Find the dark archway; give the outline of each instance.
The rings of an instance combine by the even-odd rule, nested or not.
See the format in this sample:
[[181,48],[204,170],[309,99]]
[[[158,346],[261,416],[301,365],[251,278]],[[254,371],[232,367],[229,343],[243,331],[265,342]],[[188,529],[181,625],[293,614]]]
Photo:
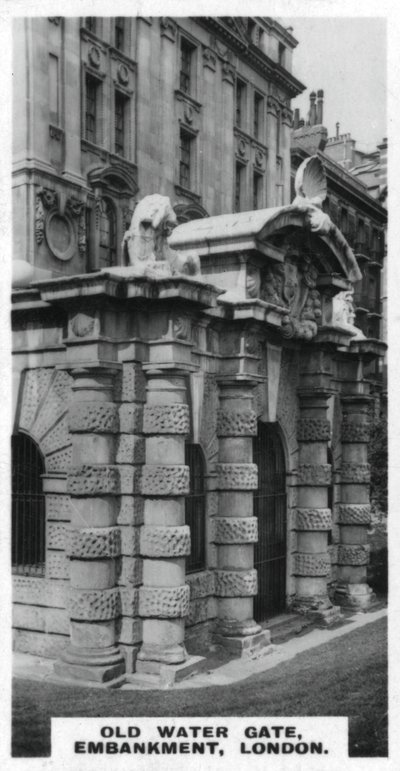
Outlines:
[[254,601],[254,619],[260,623],[284,611],[286,606],[287,503],[286,496],[286,469],[283,445],[276,425],[259,422],[257,435],[253,441],[253,458],[258,467],[258,488],[254,493],[254,514],[258,519],[258,542],[255,546],[254,557],[254,565],[258,573],[258,593]]
[[21,575],[26,575],[39,577],[44,576],[45,570],[45,498],[43,493],[42,476],[45,472],[44,460],[39,449],[33,440],[27,434],[19,433],[12,436],[12,572]]

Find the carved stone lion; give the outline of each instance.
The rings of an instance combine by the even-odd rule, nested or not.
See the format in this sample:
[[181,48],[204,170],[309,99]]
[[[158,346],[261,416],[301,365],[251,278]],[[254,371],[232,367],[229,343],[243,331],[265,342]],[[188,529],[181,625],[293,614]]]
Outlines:
[[123,258],[133,269],[134,274],[138,276],[155,277],[165,277],[179,275],[186,275],[196,277],[200,277],[200,261],[196,252],[179,252],[171,249],[167,240],[173,229],[178,223],[168,197],[156,194],[145,197],[138,203],[133,214],[130,227],[125,234],[122,244]]

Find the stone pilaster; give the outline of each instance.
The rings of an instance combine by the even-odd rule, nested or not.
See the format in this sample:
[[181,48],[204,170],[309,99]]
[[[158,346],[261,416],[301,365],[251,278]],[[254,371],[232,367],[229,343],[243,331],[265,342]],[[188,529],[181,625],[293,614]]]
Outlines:
[[64,677],[100,682],[110,681],[123,673],[125,668],[124,659],[116,643],[116,620],[120,615],[120,594],[117,585],[117,559],[120,554],[120,530],[116,526],[118,497],[120,490],[119,472],[115,465],[115,446],[119,423],[118,408],[114,401],[114,370],[95,365],[73,371],[73,400],[69,414],[69,428],[72,439],[72,469],[67,478],[67,491],[71,496],[71,521],[67,539],[66,552],[70,559],[70,588],[68,606],[71,630],[71,645],[55,665],[56,672]]
[[224,382],[220,384],[220,408],[218,414],[217,432],[219,440],[219,461],[217,465],[219,496],[218,514],[213,521],[213,540],[217,548],[217,568],[215,572],[215,591],[218,602],[218,612],[217,631],[222,642],[232,649],[246,650],[246,638],[254,643],[254,635],[260,639],[256,641],[260,648],[270,643],[269,632],[261,640],[260,627],[253,619],[253,598],[257,593],[257,573],[254,567],[254,544],[258,539],[257,520],[253,515],[253,492],[257,487],[257,467],[252,461],[253,436],[257,433],[256,415],[252,408],[252,390],[247,383]]
[[370,523],[370,494],[369,490],[370,472],[368,463],[369,417],[369,405],[371,397],[367,395],[355,394],[342,397],[342,409],[343,417],[341,429],[342,455],[341,470],[341,501],[339,509],[340,542],[338,548],[338,583],[334,599],[341,605],[361,609],[368,608],[374,595],[367,583],[367,567],[369,560],[369,549],[367,543],[367,530]]
[[147,402],[144,408],[143,429],[145,436],[145,463],[142,476],[142,493],[145,498],[144,509],[144,524],[141,531],[140,549],[143,560],[143,584],[139,590],[139,614],[143,621],[143,644],[137,658],[136,671],[158,673],[163,665],[180,665],[188,658],[184,645],[184,620],[189,610],[189,587],[185,583],[185,558],[190,552],[190,530],[185,524],[184,496],[189,492],[189,470],[185,463],[185,439],[189,432],[189,408],[186,402],[186,392],[184,378],[169,370],[160,371],[148,370]]

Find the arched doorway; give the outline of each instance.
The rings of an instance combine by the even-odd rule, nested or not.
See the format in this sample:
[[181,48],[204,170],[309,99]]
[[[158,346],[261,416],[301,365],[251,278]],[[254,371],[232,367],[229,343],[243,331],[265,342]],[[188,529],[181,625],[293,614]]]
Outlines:
[[43,577],[45,573],[45,498],[43,492],[42,476],[45,472],[44,460],[39,449],[33,440],[27,434],[19,433],[12,436],[12,572],[21,575]]
[[253,459],[258,467],[258,488],[254,493],[254,514],[258,519],[258,542],[255,546],[254,565],[258,573],[258,593],[254,600],[254,617],[256,621],[261,622],[285,610],[286,602],[286,558],[287,546],[286,523],[287,515],[285,458],[281,439],[275,425],[259,422],[257,435],[253,441]]

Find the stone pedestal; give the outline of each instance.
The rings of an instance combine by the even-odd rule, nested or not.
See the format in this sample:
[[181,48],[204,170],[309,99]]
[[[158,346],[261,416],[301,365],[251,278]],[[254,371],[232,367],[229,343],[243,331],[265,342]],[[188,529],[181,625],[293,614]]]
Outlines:
[[370,494],[369,490],[370,472],[367,461],[369,433],[369,410],[370,396],[357,394],[342,397],[342,409],[343,415],[341,431],[342,452],[341,475],[341,501],[339,508],[340,542],[338,549],[338,580],[335,599],[341,606],[367,610],[374,598],[374,594],[367,583],[367,567],[369,560],[369,549],[367,543],[367,530],[370,523]]
[[117,570],[116,559],[120,554],[120,530],[116,527],[119,475],[115,465],[115,438],[119,427],[118,408],[113,399],[113,370],[96,365],[72,371],[74,399],[69,414],[69,428],[72,438],[73,451],[72,460],[73,467],[67,478],[67,490],[71,496],[71,526],[68,534],[67,553],[70,558],[70,592],[68,606],[71,624],[71,645],[55,665],[55,671],[62,677],[99,682],[109,681],[123,674],[125,667],[124,659],[116,643],[116,620],[120,615],[120,597],[117,585]]
[[185,438],[189,432],[189,408],[186,402],[185,378],[170,369],[159,371],[149,369],[147,373],[147,402],[144,408],[143,430],[145,435],[145,454],[146,462],[143,468],[142,492],[145,497],[144,512],[144,524],[141,532],[140,549],[143,560],[143,584],[139,591],[139,614],[143,620],[143,644],[137,658],[136,672],[160,673],[161,665],[181,665],[187,658],[184,642],[184,619],[189,609],[189,588],[185,583],[185,558],[190,552],[190,530],[185,524],[184,496],[189,492],[189,470],[185,463]]
[[257,467],[252,462],[252,438],[257,432],[256,415],[252,408],[252,390],[249,385],[232,382],[225,382],[220,384],[220,405],[217,428],[219,440],[219,462],[217,466],[219,495],[218,516],[214,518],[214,542],[217,546],[217,569],[215,573],[216,595],[218,599],[218,612],[217,631],[219,641],[239,653],[252,648],[251,637],[257,649],[263,646],[257,638],[262,629],[253,619],[253,598],[257,593],[257,574],[254,568],[254,544],[258,537],[257,520],[253,515],[253,490],[257,488]]

